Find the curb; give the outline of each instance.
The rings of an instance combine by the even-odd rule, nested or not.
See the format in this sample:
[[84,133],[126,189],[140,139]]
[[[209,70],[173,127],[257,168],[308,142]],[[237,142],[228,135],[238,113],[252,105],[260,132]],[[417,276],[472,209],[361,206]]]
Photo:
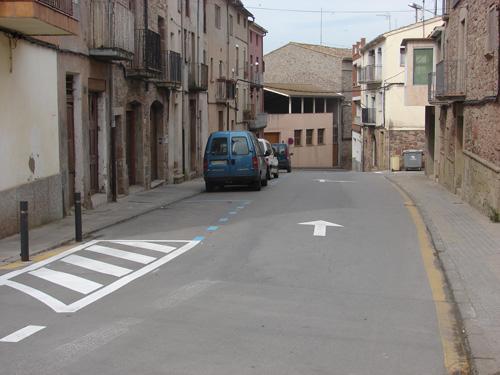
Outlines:
[[[92,234],[97,232],[114,226],[131,220],[149,213],[154,211],[164,206],[168,206],[196,196],[202,193],[203,189],[200,190],[200,191],[169,202],[163,202],[159,204],[144,210],[138,211],[132,215],[125,218],[119,219],[104,225],[98,228],[91,229],[87,231],[83,231],[82,236],[84,240],[89,238]],[[30,253],[30,257],[38,255],[58,248],[69,244],[74,242],[75,238],[72,236],[68,239],[61,240],[53,245]],[[9,257],[4,260],[0,260],[0,265],[6,265],[14,263],[20,260],[20,258]]]
[[[412,203],[417,209],[425,225],[428,236],[434,249],[435,255],[445,280],[445,285],[454,309],[453,312],[459,324],[460,339],[462,342],[465,352],[466,359],[469,365],[469,370],[471,374],[478,374],[467,333],[465,327],[465,322],[460,305],[457,301],[455,296],[456,288],[453,287],[454,284],[450,280],[449,274],[450,270],[445,267],[443,259],[445,256],[447,248],[430,216],[425,209],[412,194],[397,181],[385,174],[384,178],[401,190],[409,197]],[[462,375],[462,373],[458,373],[457,375]],[[448,260],[453,263],[452,259]],[[455,280],[461,283],[461,281]]]

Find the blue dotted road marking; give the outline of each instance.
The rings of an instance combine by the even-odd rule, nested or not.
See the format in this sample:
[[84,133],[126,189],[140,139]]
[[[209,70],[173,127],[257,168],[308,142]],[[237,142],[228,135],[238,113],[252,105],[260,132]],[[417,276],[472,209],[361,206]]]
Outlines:
[[220,228],[217,226],[211,226],[207,228],[207,231],[212,232],[216,231]]
[[228,213],[231,215],[235,215],[238,213],[236,211],[232,211]]
[[218,221],[223,223],[225,222],[228,222],[229,219],[227,218],[222,218]]
[[200,241],[200,242],[204,240],[206,238],[202,236],[198,236],[194,238],[194,241]]

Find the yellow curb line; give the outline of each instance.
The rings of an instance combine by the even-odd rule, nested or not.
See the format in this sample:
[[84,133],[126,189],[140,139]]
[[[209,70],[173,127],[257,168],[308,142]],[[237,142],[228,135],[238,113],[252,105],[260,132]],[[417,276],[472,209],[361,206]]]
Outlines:
[[20,260],[4,265],[0,266],[0,270],[13,270],[27,266],[34,263],[42,261],[65,251],[75,246],[73,243],[68,245],[62,246],[56,249],[40,253],[31,257],[29,262],[23,262]]
[[434,251],[434,248],[427,232],[427,228],[421,215],[416,205],[404,190],[390,180],[392,184],[405,200],[404,204],[409,212],[412,219],[416,227],[419,241],[422,258],[435,305],[441,341],[443,349],[444,359],[444,364],[448,374],[459,375],[471,374],[471,368],[467,354],[465,343],[463,341],[460,324],[458,322],[454,302],[450,299],[446,289],[446,280]]

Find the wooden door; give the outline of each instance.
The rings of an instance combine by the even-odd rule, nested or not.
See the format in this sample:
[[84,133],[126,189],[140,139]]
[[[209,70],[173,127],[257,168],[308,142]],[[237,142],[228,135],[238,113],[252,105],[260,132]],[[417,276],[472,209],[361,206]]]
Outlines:
[[136,125],[136,121],[135,110],[130,110],[132,111],[127,111],[126,116],[126,160],[128,171],[128,175],[129,185],[136,185],[136,156],[135,139]]
[[270,142],[271,144],[280,143],[280,133],[278,132],[273,132],[269,133],[264,133],[264,138]]
[[99,171],[98,164],[99,160],[98,147],[98,93],[89,92],[89,152],[90,174],[90,193],[93,194],[97,193],[99,190]]
[[76,169],[75,166],[75,140],[74,117],[74,109],[73,86],[73,78],[69,75],[66,82],[66,111],[67,143],[68,171],[68,183],[69,205],[71,208],[74,204],[75,180]]
[[158,110],[154,106],[151,108],[150,129],[150,161],[151,177],[151,181],[158,180],[158,140],[159,115]]
[[190,100],[189,103],[190,136],[190,167],[191,171],[196,171],[197,163],[197,136],[196,101],[194,100]]

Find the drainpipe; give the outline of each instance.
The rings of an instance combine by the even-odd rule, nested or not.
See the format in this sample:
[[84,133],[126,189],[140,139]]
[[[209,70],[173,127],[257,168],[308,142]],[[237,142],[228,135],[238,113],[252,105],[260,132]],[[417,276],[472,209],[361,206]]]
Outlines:
[[[230,71],[229,72],[230,53],[229,49],[230,45],[229,24],[229,0],[226,0],[226,41],[227,45],[226,58],[226,80],[227,78],[228,80]],[[227,123],[227,127],[228,131],[233,129],[230,129],[230,105],[229,100],[230,99],[226,98],[226,107]],[[226,84],[226,93],[227,91],[227,82]]]
[[[113,120],[113,65],[111,62],[108,66],[109,92],[108,108],[110,129],[111,143],[110,151],[111,155],[111,187],[112,201],[115,202],[117,201],[117,184],[116,141],[116,124]],[[113,31],[114,17],[114,9],[112,0],[108,0],[108,13],[109,37],[114,46],[114,35]]]
[[[185,114],[184,116],[185,108],[185,93],[186,85],[190,84],[184,79],[181,90],[181,150],[182,148],[180,164],[182,165],[182,174],[185,175],[186,173],[185,169],[188,165],[182,162],[185,160],[185,137],[183,137],[183,133],[185,125]],[[184,66],[182,73],[183,78],[185,77],[186,69],[185,70],[186,52],[186,48],[185,42],[186,38],[186,34],[184,30],[184,1],[181,1],[181,41],[182,63]],[[184,176],[184,180],[186,180],[186,176]]]

